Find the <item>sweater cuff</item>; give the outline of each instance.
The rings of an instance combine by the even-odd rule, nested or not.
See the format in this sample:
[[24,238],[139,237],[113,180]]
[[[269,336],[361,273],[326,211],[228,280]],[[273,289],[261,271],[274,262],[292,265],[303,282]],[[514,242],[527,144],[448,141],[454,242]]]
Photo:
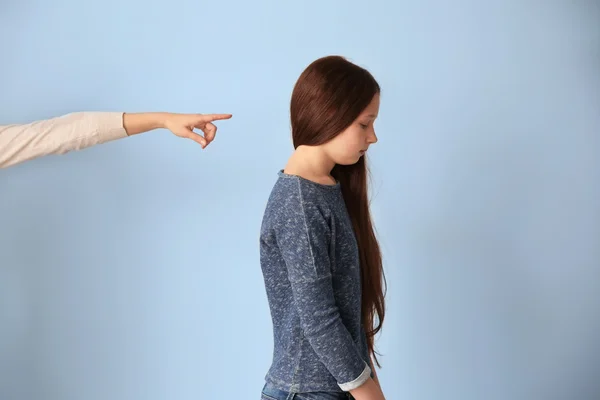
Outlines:
[[123,120],[124,116],[124,112],[94,112],[89,114],[89,116],[94,119],[97,127],[97,135],[99,143],[103,143],[124,138],[128,136],[124,126]]
[[348,392],[357,388],[364,384],[370,377],[371,373],[371,369],[368,364],[365,363],[365,368],[361,374],[353,381],[341,384],[338,384],[343,391]]

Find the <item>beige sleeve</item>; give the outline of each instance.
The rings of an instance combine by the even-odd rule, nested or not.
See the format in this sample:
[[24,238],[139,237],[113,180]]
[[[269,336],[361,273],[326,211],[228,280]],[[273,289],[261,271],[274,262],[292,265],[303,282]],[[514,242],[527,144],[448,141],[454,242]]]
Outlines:
[[63,154],[74,150],[78,150],[121,138],[128,137],[123,125],[123,112],[77,112],[46,120],[36,121],[28,124],[0,126],[0,168],[4,168],[43,156],[54,154]]

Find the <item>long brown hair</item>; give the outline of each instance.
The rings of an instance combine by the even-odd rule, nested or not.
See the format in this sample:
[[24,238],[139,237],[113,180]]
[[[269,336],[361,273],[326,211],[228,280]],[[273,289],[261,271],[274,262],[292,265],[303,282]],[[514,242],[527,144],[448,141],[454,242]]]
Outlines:
[[[334,138],[352,124],[380,91],[380,86],[371,74],[365,69],[354,64],[339,56],[328,56],[314,61],[303,71],[294,88],[291,101],[291,123],[294,149],[301,145],[315,146],[323,144]],[[368,170],[364,155],[358,162],[352,165],[335,165],[331,175],[340,183],[345,203],[351,219],[358,245],[361,266],[362,304],[362,323],[366,333],[369,352],[380,367],[374,348],[374,337],[381,329],[385,313],[385,279],[380,248],[372,224],[369,207],[367,174]]]

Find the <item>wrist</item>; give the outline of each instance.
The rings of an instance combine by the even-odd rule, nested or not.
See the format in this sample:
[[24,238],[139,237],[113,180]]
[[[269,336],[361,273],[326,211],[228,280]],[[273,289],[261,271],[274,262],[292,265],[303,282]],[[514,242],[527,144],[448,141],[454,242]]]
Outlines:
[[168,124],[168,113],[149,112],[147,113],[123,113],[123,125],[128,135],[133,135],[161,128],[165,128]]
[[151,121],[152,129],[168,129],[169,121],[169,114],[165,112],[155,112],[157,113],[152,113],[151,117]]

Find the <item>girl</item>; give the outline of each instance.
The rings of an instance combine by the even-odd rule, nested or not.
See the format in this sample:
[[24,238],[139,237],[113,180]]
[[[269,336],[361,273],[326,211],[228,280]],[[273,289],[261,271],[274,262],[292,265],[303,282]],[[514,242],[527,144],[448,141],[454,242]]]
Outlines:
[[267,374],[261,399],[272,400],[344,399],[379,400],[384,398],[376,376],[371,357],[377,362],[374,350],[374,336],[380,330],[384,317],[384,279],[380,251],[370,218],[367,190],[367,170],[365,155],[370,145],[378,142],[373,126],[378,114],[380,86],[368,71],[337,55],[316,60],[302,73],[294,88],[291,101],[291,120],[294,151],[284,170],[280,171],[265,210],[260,235],[260,251],[261,265],[273,324],[274,342],[273,362]]

